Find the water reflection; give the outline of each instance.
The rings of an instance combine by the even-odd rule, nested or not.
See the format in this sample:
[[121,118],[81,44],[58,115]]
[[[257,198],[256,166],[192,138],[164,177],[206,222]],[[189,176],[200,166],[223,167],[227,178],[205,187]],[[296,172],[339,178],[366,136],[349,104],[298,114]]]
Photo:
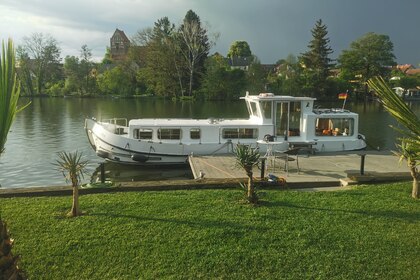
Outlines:
[[[178,166],[174,167],[168,166],[162,166],[156,167],[146,166],[122,165],[117,163],[107,162],[103,162],[105,179],[106,180],[110,179],[116,183],[121,182],[159,180],[169,180],[192,179],[193,177],[192,173],[188,165],[182,166]],[[101,182],[101,165],[100,163],[92,174],[91,178],[91,182]]]

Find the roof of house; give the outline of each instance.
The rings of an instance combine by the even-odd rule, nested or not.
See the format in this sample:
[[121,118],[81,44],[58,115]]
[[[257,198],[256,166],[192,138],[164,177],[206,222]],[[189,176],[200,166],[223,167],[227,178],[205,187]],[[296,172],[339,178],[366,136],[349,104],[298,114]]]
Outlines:
[[419,75],[420,73],[420,69],[408,69],[405,73],[408,75]]
[[400,71],[404,73],[406,73],[408,70],[413,69],[414,69],[414,66],[411,64],[404,64],[402,65],[397,65],[396,68]]
[[127,42],[131,42],[130,41],[124,32],[125,31],[120,30],[117,28],[114,33],[112,37],[116,36],[117,34],[120,35],[123,40],[123,41]]

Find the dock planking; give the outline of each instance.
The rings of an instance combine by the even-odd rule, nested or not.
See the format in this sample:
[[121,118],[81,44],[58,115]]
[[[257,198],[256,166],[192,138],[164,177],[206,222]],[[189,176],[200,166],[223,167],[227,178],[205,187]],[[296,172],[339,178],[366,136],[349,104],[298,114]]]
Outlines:
[[[289,161],[288,173],[284,170],[285,163],[283,159],[279,158],[270,158],[266,159],[264,174],[273,174],[279,177],[285,178],[288,183],[310,183],[321,182],[328,183],[335,182],[339,185],[341,179],[349,177],[349,174],[359,174],[361,169],[361,152],[345,152],[341,153],[329,153],[312,155],[299,155],[299,164],[300,168],[298,171],[296,161]],[[190,166],[195,179],[222,179],[245,178],[247,174],[236,163],[236,158],[232,155],[218,155],[216,156],[190,156],[189,159]],[[405,178],[409,178],[409,173],[406,164],[399,164],[396,156],[388,152],[369,151],[362,154],[365,155],[364,172],[366,176],[373,176],[377,178],[392,179],[392,176],[387,175],[395,172]],[[258,167],[254,167],[254,177],[260,177],[261,171]]]

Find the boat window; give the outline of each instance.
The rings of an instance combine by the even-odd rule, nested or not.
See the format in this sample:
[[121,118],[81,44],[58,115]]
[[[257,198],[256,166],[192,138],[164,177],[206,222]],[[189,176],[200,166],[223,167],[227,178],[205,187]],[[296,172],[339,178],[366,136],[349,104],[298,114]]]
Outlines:
[[285,136],[289,128],[289,103],[287,102],[277,102],[276,105],[276,136]]
[[151,129],[134,129],[133,132],[133,138],[138,139],[140,139],[151,140],[153,135],[153,130]]
[[258,129],[256,128],[224,128],[222,131],[222,137],[225,139],[256,139],[258,136]]
[[200,139],[201,137],[201,132],[199,128],[194,128],[190,129],[190,138],[193,139]]
[[177,128],[176,129],[172,128],[162,128],[158,129],[158,139],[165,140],[177,140],[181,139],[181,129]]
[[254,128],[240,128],[239,131],[239,138],[246,139],[253,139],[258,137],[258,129]]
[[316,136],[350,136],[354,135],[354,118],[317,118],[315,125],[316,130],[315,133]]
[[261,101],[261,107],[263,116],[267,119],[271,119],[272,117],[272,105],[271,107],[272,102],[270,101]]
[[258,105],[254,102],[250,102],[251,109],[251,113],[253,116],[260,117],[258,113],[257,106]]
[[288,135],[291,136],[300,136],[300,131],[301,111],[301,102],[290,102],[289,109],[289,130]]

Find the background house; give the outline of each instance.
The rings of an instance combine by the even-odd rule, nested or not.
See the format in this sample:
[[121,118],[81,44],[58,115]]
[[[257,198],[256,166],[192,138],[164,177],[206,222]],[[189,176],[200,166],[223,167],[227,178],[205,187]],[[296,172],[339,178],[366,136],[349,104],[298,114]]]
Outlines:
[[116,29],[113,35],[110,39],[110,44],[111,48],[110,49],[111,59],[115,62],[124,60],[126,58],[130,45],[130,41],[123,31],[118,29]]

